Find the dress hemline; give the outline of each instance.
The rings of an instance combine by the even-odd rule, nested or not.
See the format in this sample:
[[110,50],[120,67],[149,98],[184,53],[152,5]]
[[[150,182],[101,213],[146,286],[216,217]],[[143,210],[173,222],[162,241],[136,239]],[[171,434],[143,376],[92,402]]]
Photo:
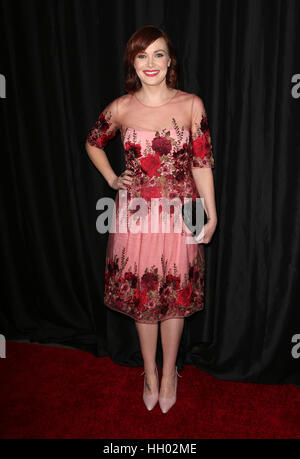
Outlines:
[[152,321],[145,321],[137,319],[133,316],[123,311],[105,303],[104,303],[106,307],[114,311],[118,312],[127,316],[128,317],[129,317],[135,321],[140,323],[155,324],[162,322],[166,320],[175,318],[179,318],[183,319],[191,316],[196,313],[204,310],[204,306],[203,304],[202,308],[185,315],[181,316],[172,316],[159,319],[156,322]]

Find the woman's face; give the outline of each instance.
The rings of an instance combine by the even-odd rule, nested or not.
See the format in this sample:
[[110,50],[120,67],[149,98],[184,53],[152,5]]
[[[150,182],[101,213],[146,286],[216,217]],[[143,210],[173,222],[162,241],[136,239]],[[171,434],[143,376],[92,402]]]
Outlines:
[[151,85],[157,85],[161,83],[166,77],[168,66],[171,62],[171,58],[169,57],[167,45],[165,40],[162,36],[152,43],[143,51],[139,53],[135,56],[134,63],[134,67],[139,78],[142,84]]

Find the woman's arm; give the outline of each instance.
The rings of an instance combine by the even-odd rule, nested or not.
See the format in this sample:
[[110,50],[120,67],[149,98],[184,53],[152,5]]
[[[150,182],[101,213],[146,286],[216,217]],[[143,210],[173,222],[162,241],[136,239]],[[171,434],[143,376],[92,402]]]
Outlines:
[[122,173],[120,177],[116,175],[111,166],[104,150],[104,148],[107,144],[115,135],[120,126],[118,107],[118,99],[116,99],[108,105],[100,114],[96,122],[89,132],[85,144],[85,148],[90,159],[111,187],[116,190],[121,188],[126,190],[126,184],[131,184],[131,177],[127,177],[131,175],[131,171],[126,171]]
[[[197,242],[209,243],[217,224],[217,216],[215,200],[214,180],[212,170],[215,164],[215,161],[212,152],[212,148],[211,139],[207,116],[204,104],[201,98],[194,94],[192,103],[191,116],[191,170],[200,199],[203,198],[203,205],[208,221],[204,226],[200,234],[196,239]],[[203,231],[205,235],[201,241]]]
[[212,223],[217,224],[217,216],[215,200],[215,195],[213,174],[211,168],[193,168],[192,173],[200,198],[204,198],[204,204],[203,202],[204,209],[208,218],[208,221]]
[[127,190],[127,185],[131,184],[133,179],[133,175],[132,171],[128,170],[125,171],[119,176],[116,175],[111,166],[104,150],[98,147],[92,146],[87,140],[85,146],[85,147],[89,157],[93,163],[106,180],[110,187],[116,190],[123,189]]
[[89,157],[93,163],[99,171],[103,176],[109,185],[111,186],[117,177],[110,164],[106,154],[104,150],[98,147],[90,145],[88,141],[86,141],[85,147]]

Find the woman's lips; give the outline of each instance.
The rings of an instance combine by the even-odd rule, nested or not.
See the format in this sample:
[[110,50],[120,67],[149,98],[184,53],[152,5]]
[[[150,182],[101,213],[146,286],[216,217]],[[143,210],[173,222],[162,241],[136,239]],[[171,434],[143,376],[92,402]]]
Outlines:
[[143,73],[147,76],[156,76],[159,72],[160,71],[155,71],[151,72],[147,71],[143,71]]

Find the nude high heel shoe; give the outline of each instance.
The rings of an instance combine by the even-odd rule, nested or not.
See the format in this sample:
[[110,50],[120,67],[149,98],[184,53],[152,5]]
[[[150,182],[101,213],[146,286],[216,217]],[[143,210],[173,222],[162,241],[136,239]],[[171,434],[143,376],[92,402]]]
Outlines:
[[174,396],[169,398],[165,397],[161,397],[159,394],[159,404],[162,412],[165,413],[170,410],[171,407],[176,403],[177,397],[177,383],[178,379],[177,376],[181,377],[183,376],[179,375],[177,368],[177,366],[176,365],[175,380],[175,394]]
[[[146,376],[145,371],[140,375],[144,375],[145,374],[144,378],[144,382],[143,399],[145,405],[150,412],[155,406],[158,400],[158,392],[157,392],[150,394],[145,394],[145,390]],[[157,384],[159,388],[159,382],[157,366],[156,368]]]

